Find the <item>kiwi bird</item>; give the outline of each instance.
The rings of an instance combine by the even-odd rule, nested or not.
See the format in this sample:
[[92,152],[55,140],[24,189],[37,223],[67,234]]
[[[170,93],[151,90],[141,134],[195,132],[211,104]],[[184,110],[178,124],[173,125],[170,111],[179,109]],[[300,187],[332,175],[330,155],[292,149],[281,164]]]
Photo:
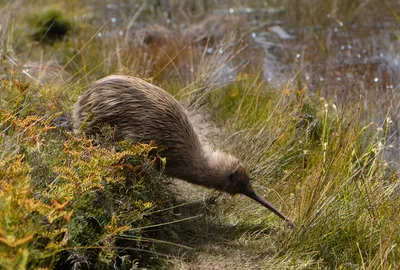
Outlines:
[[160,153],[166,158],[166,164],[164,172],[167,176],[177,178],[192,183],[232,194],[243,194],[263,205],[289,224],[294,225],[288,218],[267,201],[255,193],[250,183],[250,178],[245,168],[239,160],[231,155],[201,143],[189,119],[185,110],[175,98],[164,90],[139,78],[117,75],[111,75],[97,81],[84,92],[75,105],[73,113],[74,132],[78,134],[82,132],[88,135],[98,134],[100,124],[107,124],[115,128],[115,139],[129,139],[135,142],[147,143],[153,141],[164,150]]

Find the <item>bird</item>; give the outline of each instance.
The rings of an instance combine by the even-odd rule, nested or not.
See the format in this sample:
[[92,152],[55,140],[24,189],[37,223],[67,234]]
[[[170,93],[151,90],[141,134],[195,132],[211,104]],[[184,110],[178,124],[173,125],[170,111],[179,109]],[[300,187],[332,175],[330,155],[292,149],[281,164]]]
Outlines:
[[198,185],[228,193],[232,195],[242,194],[256,201],[270,210],[289,225],[294,227],[294,223],[270,203],[255,192],[250,182],[251,178],[242,162],[232,155],[218,149],[206,143],[202,143],[192,124],[184,107],[170,94],[161,88],[137,77],[121,75],[110,75],[95,82],[80,96],[73,109],[73,123],[74,133],[79,134],[94,135],[100,132],[100,126],[106,124],[115,128],[115,140],[128,139],[135,143],[149,143],[153,140],[162,150],[161,155],[167,159],[163,173],[167,176],[180,179]]

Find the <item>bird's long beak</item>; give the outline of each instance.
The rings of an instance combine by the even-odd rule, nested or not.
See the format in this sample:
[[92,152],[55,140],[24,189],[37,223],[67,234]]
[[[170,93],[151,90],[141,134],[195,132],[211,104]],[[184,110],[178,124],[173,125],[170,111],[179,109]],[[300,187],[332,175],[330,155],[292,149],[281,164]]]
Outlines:
[[263,198],[257,194],[255,192],[250,186],[243,194],[256,201],[267,208],[278,216],[282,219],[286,221],[289,226],[293,227],[295,226],[295,224],[278,210],[271,204]]

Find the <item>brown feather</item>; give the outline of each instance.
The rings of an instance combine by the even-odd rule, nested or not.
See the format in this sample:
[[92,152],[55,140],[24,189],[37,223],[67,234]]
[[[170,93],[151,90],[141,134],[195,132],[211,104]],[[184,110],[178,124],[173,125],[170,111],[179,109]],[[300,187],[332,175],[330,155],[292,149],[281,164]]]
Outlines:
[[[166,158],[166,165],[164,173],[169,176],[178,178],[196,184],[234,194],[241,193],[255,198],[249,181],[250,179],[243,165],[235,157],[215,149],[208,145],[202,145],[184,109],[175,98],[164,90],[139,78],[124,76],[112,75],[99,80],[89,87],[76,103],[73,114],[74,129],[76,133],[84,132],[88,135],[93,135],[99,132],[99,125],[108,124],[116,129],[115,135],[117,139],[130,139],[136,143],[148,143],[152,140],[163,149],[162,153]],[[283,215],[276,214],[287,221]]]

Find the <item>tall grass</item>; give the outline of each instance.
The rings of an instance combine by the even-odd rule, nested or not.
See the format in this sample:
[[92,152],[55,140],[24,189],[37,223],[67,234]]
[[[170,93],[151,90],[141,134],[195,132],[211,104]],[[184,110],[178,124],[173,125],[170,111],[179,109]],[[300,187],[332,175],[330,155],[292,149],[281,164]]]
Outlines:
[[[394,268],[398,263],[399,251],[397,247],[399,236],[396,230],[400,222],[395,210],[399,207],[398,195],[396,189],[399,184],[399,174],[383,159],[389,128],[392,123],[389,118],[379,124],[370,123],[360,120],[361,110],[357,103],[340,107],[322,98],[311,97],[306,89],[299,90],[288,88],[281,93],[268,91],[262,82],[258,83],[253,78],[236,83],[215,96],[216,100],[214,110],[215,114],[222,117],[232,135],[226,142],[230,149],[245,160],[251,171],[257,188],[262,190],[263,195],[279,205],[282,210],[295,220],[297,227],[293,232],[280,232],[279,236],[284,244],[277,250],[282,253],[311,254],[325,266],[331,268],[345,268],[351,265],[358,265],[365,269],[386,268]],[[231,215],[239,216],[236,221],[243,220],[247,223],[255,221],[271,224],[269,220],[260,220],[261,208],[239,203]]]
[[[198,43],[183,39],[170,29],[157,28],[162,42],[147,43],[127,30],[96,20],[96,8],[90,9],[90,3],[39,1],[51,9],[63,8],[72,28],[67,37],[50,44],[33,43],[24,30],[29,14],[25,12],[1,23],[8,28],[1,28],[0,107],[0,264],[2,268],[73,267],[117,267],[121,269],[145,266],[179,268],[208,267],[223,268],[230,267],[278,269],[287,268],[303,269],[324,268],[396,269],[400,262],[398,200],[399,172],[385,158],[393,123],[389,116],[378,122],[372,113],[381,107],[364,111],[365,100],[324,97],[310,90],[305,82],[289,83],[275,88],[261,79],[259,66],[242,68],[248,55],[245,38],[238,34]],[[70,133],[70,110],[79,95],[93,80],[112,73],[118,73],[139,76],[160,85],[172,93],[192,110],[206,112],[218,127],[218,146],[240,158],[249,170],[256,190],[294,220],[297,226],[291,230],[265,209],[243,197],[230,197],[194,187],[188,191],[164,179],[154,167],[157,152],[155,145],[133,145],[128,142],[112,142],[112,131],[105,126],[102,136],[95,138],[76,137]],[[209,1],[209,6],[186,6],[184,1],[171,1],[172,10],[180,9],[181,15],[201,13],[224,1]],[[123,17],[121,24],[128,23],[134,28],[136,18],[152,15],[145,7],[140,13]],[[348,6],[350,11],[359,10],[363,3],[356,1]],[[315,6],[302,2],[302,11],[307,10],[312,14]],[[243,1],[230,1],[234,7],[245,6]],[[328,10],[342,1],[323,5]],[[33,4],[32,11],[41,14],[41,8]],[[260,6],[255,0],[248,5]],[[187,194],[183,202],[180,192]],[[394,114],[389,107],[386,115]]]

